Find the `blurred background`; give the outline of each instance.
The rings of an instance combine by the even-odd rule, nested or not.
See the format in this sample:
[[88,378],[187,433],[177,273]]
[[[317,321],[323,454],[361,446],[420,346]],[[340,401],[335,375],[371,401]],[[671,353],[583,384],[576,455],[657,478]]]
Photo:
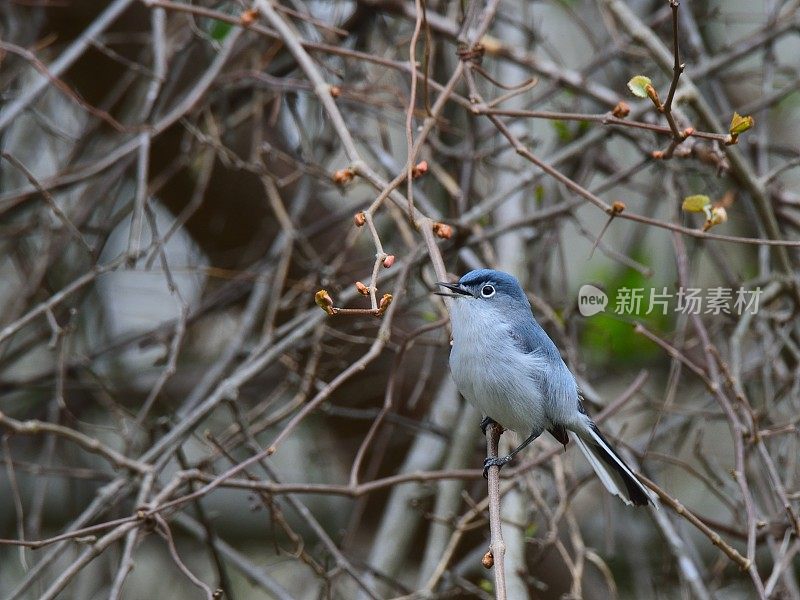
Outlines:
[[[493,598],[497,593],[492,573],[480,564],[489,544],[480,414],[459,396],[447,370],[449,336],[446,306],[432,293],[435,281],[486,266],[513,272],[528,290],[535,315],[562,351],[608,436],[662,492],[661,511],[629,508],[607,494],[576,449],[542,437],[502,473],[507,598],[800,598],[798,440],[800,342],[798,256],[800,221],[800,14],[797,1],[742,2],[588,1],[373,0],[318,2],[8,0],[0,5],[0,594],[1,598]],[[609,297],[605,312],[584,317],[578,296],[589,283]],[[626,85],[637,74],[650,78],[665,112]],[[675,25],[684,69],[672,98]],[[756,123],[733,140],[728,128],[735,112]],[[730,290],[725,310],[708,309],[713,289]],[[681,209],[690,195],[706,195],[706,213]],[[695,288],[705,304],[688,310],[681,293]],[[745,311],[735,305],[738,290],[759,302]],[[631,289],[642,291],[640,306],[624,302]],[[522,440],[506,432],[501,452]]]

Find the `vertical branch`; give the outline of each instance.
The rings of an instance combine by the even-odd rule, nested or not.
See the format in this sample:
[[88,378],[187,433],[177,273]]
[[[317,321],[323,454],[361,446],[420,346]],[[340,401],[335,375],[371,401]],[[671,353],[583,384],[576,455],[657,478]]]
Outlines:
[[149,132],[142,132],[139,137],[140,141],[138,148],[137,179],[135,199],[131,219],[130,234],[127,254],[129,266],[133,265],[140,252],[143,229],[145,206],[147,202],[149,171],[149,157],[151,136]]
[[411,80],[409,102],[406,114],[406,120],[405,124],[406,130],[407,154],[406,176],[407,188],[408,216],[413,220],[414,216],[413,188],[414,154],[413,129],[417,87],[417,72],[416,47],[421,29],[423,16],[422,5],[422,0],[416,0],[415,10],[417,15],[413,34],[410,43],[409,53]]
[[684,69],[685,65],[681,64],[680,59],[678,35],[678,14],[679,0],[668,0],[672,13],[673,52],[674,56],[673,72],[673,76],[666,100],[660,109],[664,114],[672,133],[673,139],[669,146],[663,155],[664,160],[672,157],[676,147],[688,136],[678,128],[672,110],[672,104],[680,77]]
[[[680,61],[680,57],[678,35],[678,8],[681,3],[677,0],[670,0],[669,4],[671,8],[672,14],[673,49],[674,53],[673,76],[666,100],[664,104],[664,112],[670,114],[672,104],[679,79],[685,67]],[[670,124],[674,134],[677,129],[672,121]]]
[[[488,470],[488,489],[489,513],[491,537],[490,550],[484,558],[484,566],[494,566],[495,584],[495,596],[497,600],[506,600],[506,590],[505,567],[504,563],[506,547],[502,535],[501,525],[500,480],[499,474],[501,470],[496,466],[491,466]],[[500,438],[503,430],[499,424],[493,422],[486,428],[487,450],[487,457],[492,458],[497,458]]]

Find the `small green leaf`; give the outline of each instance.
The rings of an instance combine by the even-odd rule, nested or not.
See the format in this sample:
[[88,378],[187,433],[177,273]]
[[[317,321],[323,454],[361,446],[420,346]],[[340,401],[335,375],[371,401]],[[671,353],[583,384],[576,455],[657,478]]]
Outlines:
[[545,188],[541,185],[537,185],[534,191],[536,204],[537,208],[541,208],[545,198]]
[[630,79],[627,85],[630,91],[636,96],[640,98],[648,98],[646,87],[653,84],[650,78],[643,75],[637,75]]
[[572,141],[573,135],[567,123],[561,120],[552,120],[551,123],[555,130],[561,142],[567,142]]
[[229,23],[217,20],[214,20],[210,28],[210,35],[215,41],[222,42],[227,37],[233,26]]
[[315,294],[315,303],[321,308],[329,315],[334,315],[336,312],[333,306],[333,301],[331,297],[327,291],[323,289],[319,289]]
[[738,135],[746,131],[754,126],[754,120],[752,116],[748,115],[743,116],[738,114],[737,112],[734,112],[729,129],[730,135]]
[[710,198],[706,195],[701,195],[691,195],[684,198],[682,205],[682,210],[686,212],[706,212],[706,208],[711,204]]
[[489,594],[493,594],[494,588],[492,582],[485,578],[480,580],[479,587],[484,591]]

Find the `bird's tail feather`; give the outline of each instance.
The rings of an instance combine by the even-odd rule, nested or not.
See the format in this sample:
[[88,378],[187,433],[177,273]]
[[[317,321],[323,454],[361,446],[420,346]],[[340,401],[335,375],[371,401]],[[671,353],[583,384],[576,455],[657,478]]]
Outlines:
[[582,451],[598,477],[609,492],[619,497],[627,504],[640,506],[650,504],[657,508],[657,504],[653,495],[640,481],[618,454],[614,450],[592,423],[589,427],[585,437],[578,434],[574,436],[579,447]]

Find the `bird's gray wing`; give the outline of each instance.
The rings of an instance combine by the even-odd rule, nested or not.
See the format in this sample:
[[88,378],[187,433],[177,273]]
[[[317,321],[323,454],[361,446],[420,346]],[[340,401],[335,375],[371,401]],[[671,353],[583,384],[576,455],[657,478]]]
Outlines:
[[[536,360],[532,360],[530,364],[547,363],[546,354],[547,345],[545,340],[550,341],[542,329],[535,326],[533,319],[513,323],[509,330],[509,334],[515,345],[521,352],[530,355],[538,355]],[[558,442],[565,446],[569,443],[567,429],[561,425],[554,425],[547,430]],[[535,372],[528,374],[537,385],[546,385],[545,369],[542,364],[535,368]]]

